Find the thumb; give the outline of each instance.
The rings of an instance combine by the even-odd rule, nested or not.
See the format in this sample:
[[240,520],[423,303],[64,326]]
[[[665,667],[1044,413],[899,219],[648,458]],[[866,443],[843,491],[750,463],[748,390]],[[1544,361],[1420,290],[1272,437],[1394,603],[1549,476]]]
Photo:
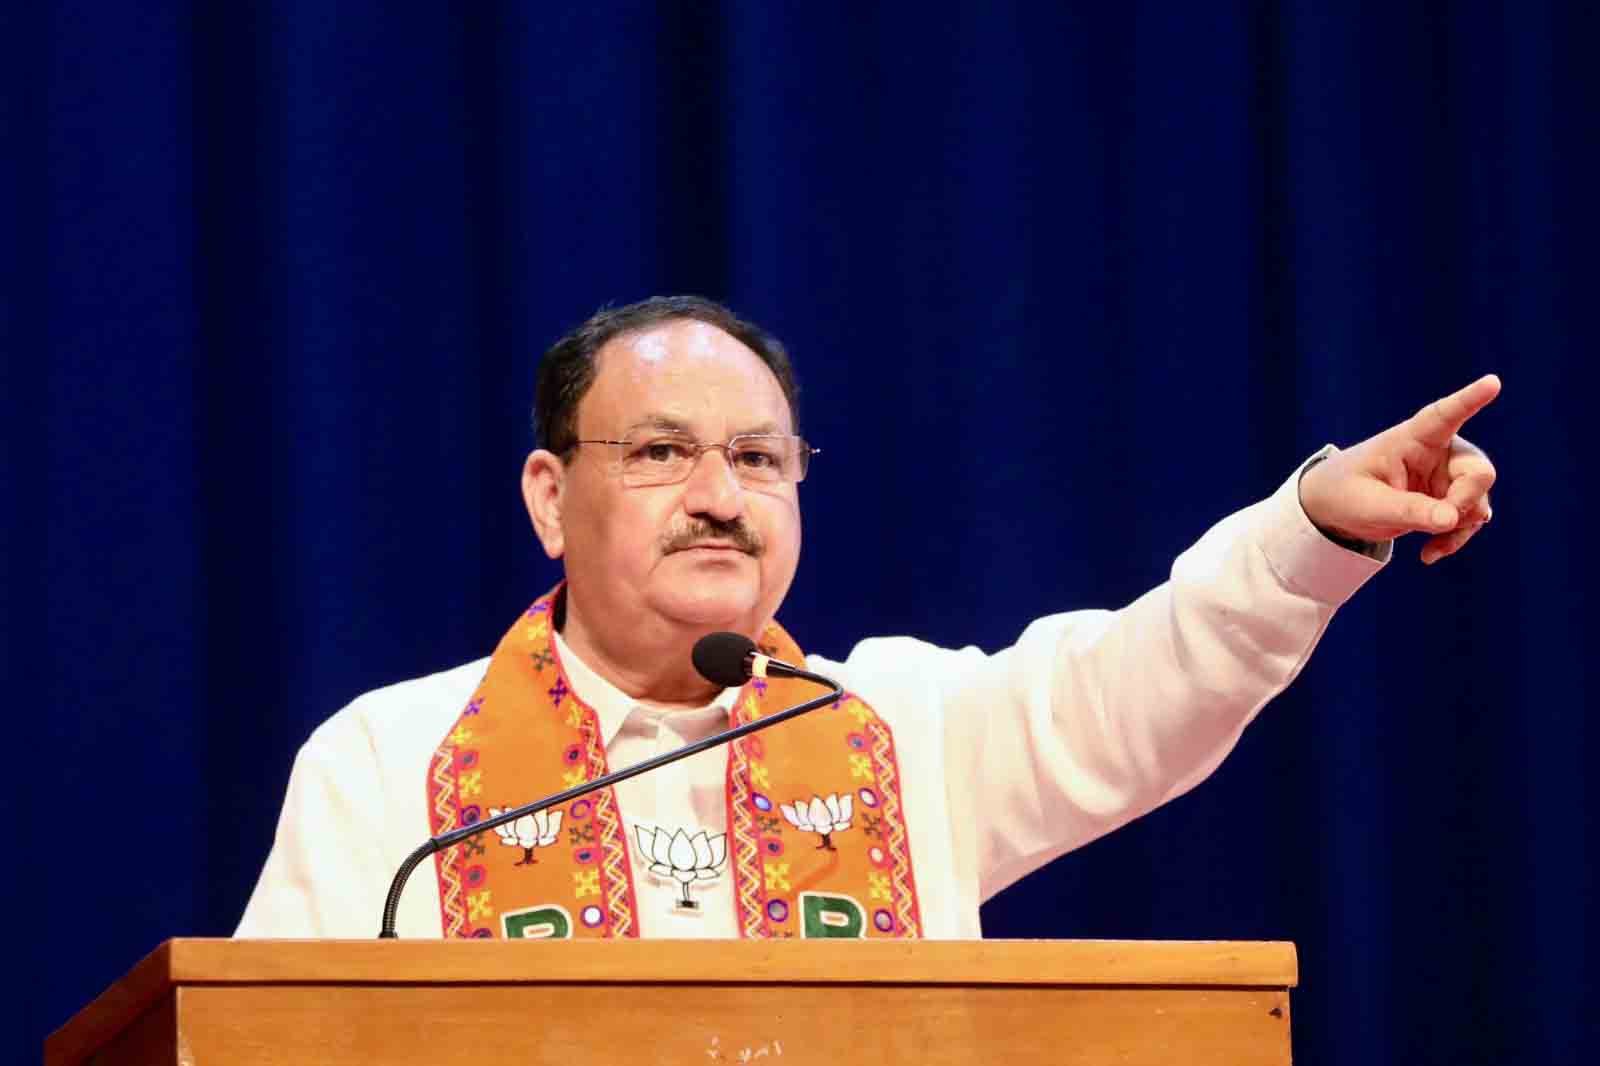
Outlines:
[[1398,490],[1379,481],[1370,481],[1368,491],[1361,493],[1360,510],[1352,524],[1389,530],[1392,537],[1397,532],[1418,531],[1440,533],[1454,529],[1460,521],[1460,512],[1452,504],[1420,492]]

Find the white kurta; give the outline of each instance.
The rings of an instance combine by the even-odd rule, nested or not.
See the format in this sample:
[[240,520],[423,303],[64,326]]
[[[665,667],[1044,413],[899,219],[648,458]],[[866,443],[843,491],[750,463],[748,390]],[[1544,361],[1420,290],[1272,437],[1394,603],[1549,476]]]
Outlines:
[[[837,679],[872,705],[894,733],[925,936],[978,937],[980,902],[1030,872],[1188,790],[1214,770],[1261,707],[1297,675],[1335,610],[1384,563],[1330,542],[1310,524],[1298,502],[1298,472],[1271,497],[1220,522],[1175,561],[1169,580],[1119,611],[1075,611],[1035,620],[1014,645],[996,654],[939,648],[905,636],[865,640],[841,664],[810,656],[809,668]],[[245,937],[370,937],[376,934],[388,883],[402,859],[429,836],[425,778],[431,754],[461,712],[487,667],[485,659],[362,695],[315,730],[296,758],[273,847],[235,935]],[[634,822],[722,831],[725,754],[716,749],[620,785],[619,803],[635,847]],[[622,767],[716,730],[723,716],[709,711],[664,715],[638,706],[564,651],[570,683],[601,717],[611,767]],[[652,936],[734,936],[731,875],[693,887],[699,914],[674,911],[675,883],[656,881],[635,861],[642,934]],[[398,909],[398,932],[406,938],[442,935],[435,867],[428,861],[413,874]]]

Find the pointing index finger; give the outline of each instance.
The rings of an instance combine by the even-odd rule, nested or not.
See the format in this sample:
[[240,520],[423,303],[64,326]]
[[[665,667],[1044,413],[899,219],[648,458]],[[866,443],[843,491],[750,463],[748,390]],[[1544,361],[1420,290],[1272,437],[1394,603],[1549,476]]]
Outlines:
[[1441,446],[1446,445],[1467,421],[1496,397],[1501,389],[1500,379],[1494,374],[1487,374],[1456,392],[1422,408],[1410,421],[1412,429],[1418,439],[1427,444]]

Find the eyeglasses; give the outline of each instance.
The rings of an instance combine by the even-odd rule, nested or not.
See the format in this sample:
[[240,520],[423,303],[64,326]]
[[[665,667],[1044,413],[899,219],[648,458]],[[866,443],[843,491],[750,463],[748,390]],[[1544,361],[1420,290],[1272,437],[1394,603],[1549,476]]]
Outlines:
[[741,484],[752,487],[801,482],[807,474],[811,456],[820,452],[798,436],[758,434],[735,436],[724,444],[699,442],[681,435],[657,434],[630,440],[577,440],[574,445],[603,445],[611,447],[624,484],[631,487],[658,486],[679,483],[688,479],[703,453],[709,450],[721,450]]

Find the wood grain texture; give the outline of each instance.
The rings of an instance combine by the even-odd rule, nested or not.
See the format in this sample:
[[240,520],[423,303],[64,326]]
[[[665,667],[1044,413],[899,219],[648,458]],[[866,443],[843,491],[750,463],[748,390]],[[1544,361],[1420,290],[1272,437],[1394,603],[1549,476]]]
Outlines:
[[870,983],[931,982],[998,984],[1261,985],[1287,988],[1297,982],[1294,945],[1280,942],[1068,941],[741,941],[737,940],[509,941],[258,941],[189,939],[169,942],[169,978],[185,982],[396,982],[638,981],[643,974],[657,981],[793,982],[847,980]]
[[[188,939],[165,943],[64,1026],[45,1045],[49,1066],[82,1062],[137,1022],[159,1000],[177,990],[181,1036],[210,1011],[210,993],[249,994],[252,1015],[302,1011],[307,1003],[331,1004],[343,1021],[304,1017],[292,1023],[318,1033],[355,1025],[362,1009],[433,1014],[437,1003],[506,1005],[505,994],[519,997],[512,1029],[542,997],[557,996],[574,1008],[583,998],[657,1003],[690,995],[679,1005],[700,1019],[711,1017],[701,996],[749,1002],[790,1003],[800,987],[826,991],[842,1001],[869,1002],[881,995],[905,1009],[905,996],[944,997],[960,993],[966,1000],[939,1000],[940,1009],[970,1016],[967,1004],[1027,1000],[1029,989],[1134,1002],[1138,990],[1162,991],[1192,1002],[1214,1002],[1246,992],[1271,995],[1277,1014],[1266,1031],[1287,1033],[1287,990],[1297,982],[1294,945],[1272,942],[1047,941],[625,941],[615,942],[267,941]],[[386,997],[380,1005],[359,998],[380,992]],[[807,1010],[821,1010],[821,1000],[807,1000]]]
[[174,1035],[177,1026],[176,993],[168,991],[132,1022],[114,1034],[92,1061],[99,1063],[177,1064],[180,1060],[175,1050]]
[[61,1063],[84,1061],[91,1052],[105,1046],[136,1025],[142,1017],[164,998],[170,997],[173,986],[171,975],[171,952],[181,941],[169,940],[156,948],[120,979],[81,1009],[65,1025],[46,1039],[44,1061],[49,1066]]
[[604,986],[367,986],[340,990],[337,1006],[323,989],[212,987],[190,991],[184,1004],[183,1035],[198,1065],[309,1062],[328,1064],[427,1062],[433,1066],[525,1066],[530,1063],[643,1063],[710,1064],[752,1061],[763,1047],[768,1066],[916,1063],[924,1066],[1002,1061],[1008,1066],[1082,1063],[1163,1066],[1280,1066],[1290,1061],[1284,990],[1053,987],[1049,986],[849,985],[722,986],[621,984]]

